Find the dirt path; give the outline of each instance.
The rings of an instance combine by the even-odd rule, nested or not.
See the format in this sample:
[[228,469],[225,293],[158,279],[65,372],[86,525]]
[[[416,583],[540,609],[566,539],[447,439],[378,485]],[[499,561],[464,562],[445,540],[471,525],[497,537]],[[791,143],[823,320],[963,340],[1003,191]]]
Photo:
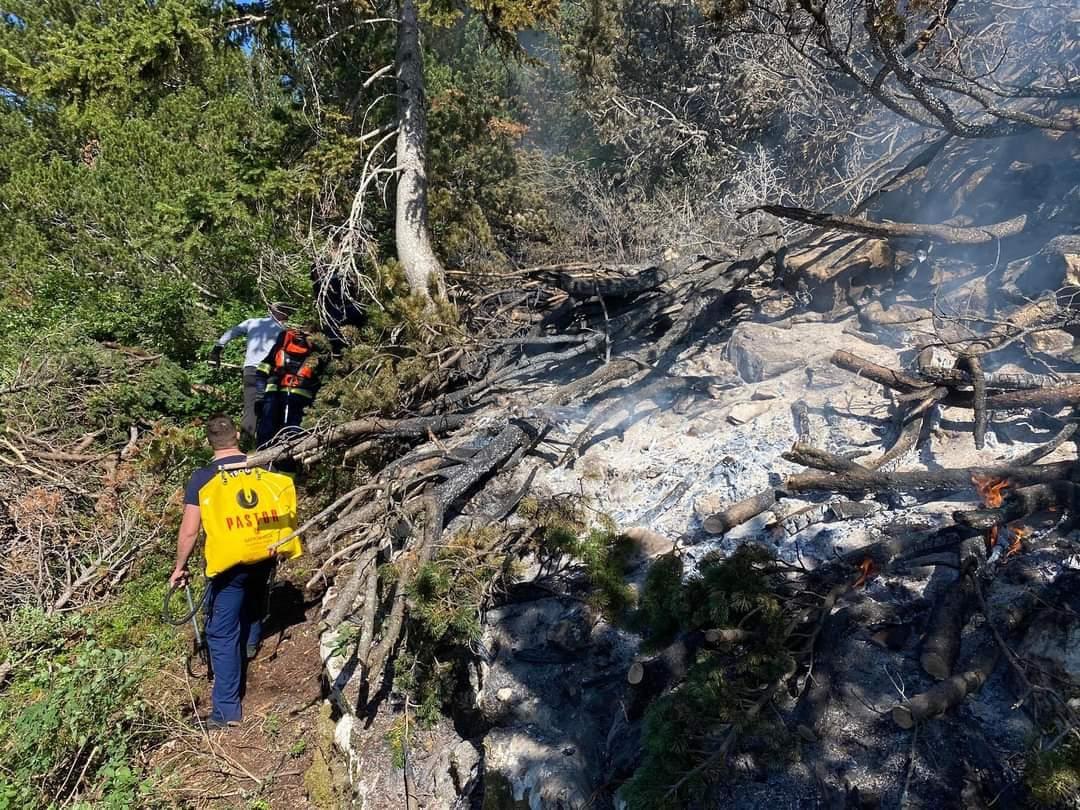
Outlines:
[[333,805],[326,759],[329,754],[328,718],[324,720],[317,631],[309,620],[318,611],[313,603],[305,603],[299,588],[287,581],[275,585],[265,640],[257,658],[249,665],[242,726],[208,733],[190,725],[195,710],[204,715],[210,706],[210,683],[188,677],[181,666],[162,677],[179,684],[178,695],[185,702],[174,707],[178,720],[165,742],[154,751],[148,766],[158,774],[161,788],[156,797],[177,808],[241,808],[251,810],[329,810]]

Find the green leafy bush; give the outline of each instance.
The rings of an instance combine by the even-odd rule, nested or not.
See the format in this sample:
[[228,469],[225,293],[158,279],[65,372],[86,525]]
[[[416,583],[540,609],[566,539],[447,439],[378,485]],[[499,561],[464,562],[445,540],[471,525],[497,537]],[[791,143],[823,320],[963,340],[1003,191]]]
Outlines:
[[57,806],[78,798],[76,806],[118,808],[152,806],[153,785],[138,762],[140,752],[160,738],[164,725],[152,722],[157,710],[143,695],[147,677],[158,670],[166,655],[179,655],[176,638],[158,619],[164,584],[158,576],[136,579],[125,588],[122,597],[97,614],[46,614],[34,609],[22,609],[5,625],[0,657],[12,664],[11,682],[0,701],[0,810]]

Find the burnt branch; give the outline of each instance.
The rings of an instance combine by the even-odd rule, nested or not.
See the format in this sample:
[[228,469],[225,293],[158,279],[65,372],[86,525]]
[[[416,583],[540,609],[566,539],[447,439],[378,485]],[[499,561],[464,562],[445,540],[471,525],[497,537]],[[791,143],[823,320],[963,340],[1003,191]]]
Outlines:
[[[967,511],[957,511],[952,514],[957,523],[979,529],[988,529],[1046,511],[1067,512],[1075,516],[1080,505],[1080,486],[1068,480],[1052,480],[1045,483],[1009,490],[1002,506],[998,508]],[[1011,481],[1016,479],[1006,476]]]
[[878,237],[928,240],[940,243],[974,245],[995,241],[1022,233],[1027,224],[1027,216],[1021,215],[1005,221],[984,226],[972,226],[966,227],[911,223],[875,222],[855,217],[816,211],[799,207],[770,204],[749,208],[746,212],[761,211],[785,219],[789,219],[821,227]]

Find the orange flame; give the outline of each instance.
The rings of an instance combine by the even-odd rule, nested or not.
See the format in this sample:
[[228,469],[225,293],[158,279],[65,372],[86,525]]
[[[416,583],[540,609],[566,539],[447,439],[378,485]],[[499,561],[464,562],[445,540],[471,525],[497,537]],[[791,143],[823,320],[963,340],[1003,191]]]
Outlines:
[[874,577],[878,572],[876,567],[872,559],[868,557],[859,565],[860,576],[851,587],[855,588],[864,587],[868,580]]
[[1031,534],[1030,528],[1020,526],[1010,529],[1010,534],[1011,542],[1006,554],[1006,558],[1019,554],[1022,550],[1022,540]]
[[1002,506],[1004,499],[1003,490],[1010,486],[1008,479],[995,478],[991,476],[972,475],[972,482],[984,505],[990,508],[997,508]]

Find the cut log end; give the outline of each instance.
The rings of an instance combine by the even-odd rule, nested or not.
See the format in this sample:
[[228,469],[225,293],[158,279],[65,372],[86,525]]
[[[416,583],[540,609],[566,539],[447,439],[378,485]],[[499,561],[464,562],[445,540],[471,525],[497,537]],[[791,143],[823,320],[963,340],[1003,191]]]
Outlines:
[[891,714],[894,721],[897,725],[904,729],[910,729],[915,725],[915,721],[911,711],[906,705],[900,704],[893,708]]
[[710,644],[731,644],[743,642],[749,638],[751,634],[745,630],[737,628],[716,628],[705,631],[705,641]]
[[936,680],[940,681],[950,677],[952,673],[950,662],[946,660],[943,656],[935,652],[924,652],[920,659],[921,664],[924,671]]
[[631,685],[635,686],[641,684],[644,679],[645,673],[645,665],[641,662],[633,662],[629,668],[627,675],[627,682]]

